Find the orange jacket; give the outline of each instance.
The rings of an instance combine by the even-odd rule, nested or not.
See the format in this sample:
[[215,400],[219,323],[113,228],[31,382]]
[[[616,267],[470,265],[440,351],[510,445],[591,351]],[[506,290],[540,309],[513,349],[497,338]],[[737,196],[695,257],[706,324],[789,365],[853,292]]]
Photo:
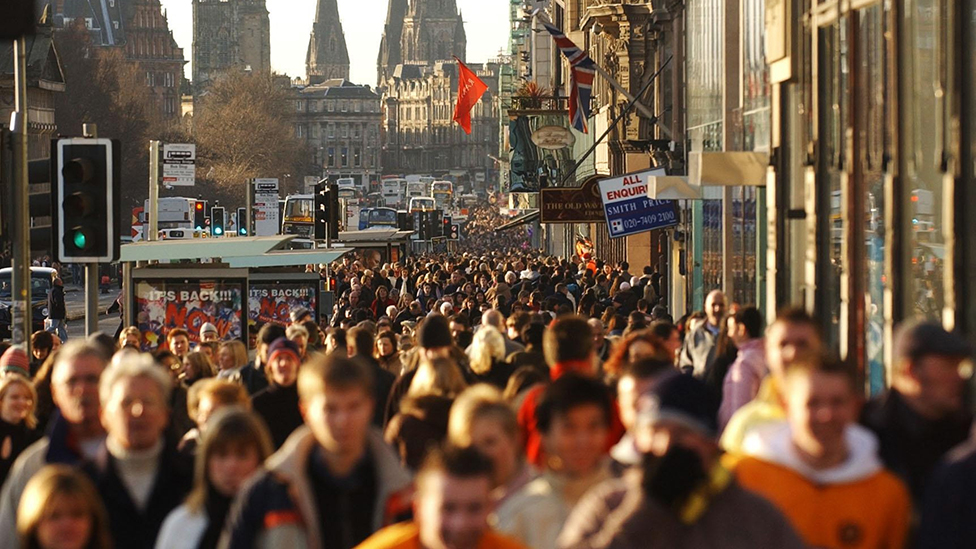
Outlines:
[[[415,523],[409,522],[390,526],[381,530],[364,541],[355,549],[422,549],[419,539],[419,530]],[[492,531],[488,530],[482,538],[477,549],[527,549],[517,541]]]
[[833,481],[815,482],[799,471],[787,465],[754,457],[745,457],[740,460],[735,469],[736,477],[742,486],[766,498],[779,508],[807,543],[814,547],[846,549],[856,548],[899,549],[904,547],[910,521],[910,500],[906,488],[893,474],[881,468]]

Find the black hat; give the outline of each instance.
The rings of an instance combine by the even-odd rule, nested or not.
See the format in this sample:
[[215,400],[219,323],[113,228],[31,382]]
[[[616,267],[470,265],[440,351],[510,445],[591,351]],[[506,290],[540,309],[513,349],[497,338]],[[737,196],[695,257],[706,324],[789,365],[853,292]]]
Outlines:
[[425,349],[448,347],[453,345],[453,340],[447,319],[443,316],[438,314],[434,314],[427,317],[422,324],[419,330],[418,337],[419,345]]
[[652,424],[662,421],[674,421],[711,437],[717,436],[717,421],[718,403],[705,383],[687,374],[676,374],[663,378],[647,396],[640,400],[639,422],[646,424]]
[[894,340],[894,356],[896,360],[913,360],[930,355],[958,357],[966,357],[972,353],[972,348],[967,342],[957,335],[947,332],[940,324],[930,321],[921,321],[917,320],[908,322],[900,326],[896,332]]

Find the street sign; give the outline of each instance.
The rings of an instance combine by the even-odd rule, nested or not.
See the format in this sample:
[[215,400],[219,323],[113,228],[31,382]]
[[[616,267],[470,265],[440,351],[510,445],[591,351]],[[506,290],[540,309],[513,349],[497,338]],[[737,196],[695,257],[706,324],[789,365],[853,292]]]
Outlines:
[[277,178],[270,178],[266,179],[254,179],[253,227],[255,236],[272,236],[278,234],[280,228],[279,217],[279,183]]
[[195,186],[195,170],[196,148],[195,144],[163,144],[162,183],[167,186]]
[[666,175],[665,169],[654,169],[611,178],[600,180],[600,192],[610,237],[615,238],[675,225],[678,221],[676,205],[674,201],[648,199],[647,194],[649,177]]

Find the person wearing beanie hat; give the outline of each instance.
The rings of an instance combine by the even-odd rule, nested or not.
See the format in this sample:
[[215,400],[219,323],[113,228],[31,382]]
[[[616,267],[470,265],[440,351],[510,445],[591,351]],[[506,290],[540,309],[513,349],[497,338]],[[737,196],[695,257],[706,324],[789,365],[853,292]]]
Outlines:
[[618,291],[613,295],[613,303],[618,309],[618,314],[625,317],[635,310],[639,296],[633,290],[629,282],[622,282],[619,287]]
[[0,358],[0,375],[17,374],[29,379],[30,377],[30,363],[26,353],[22,347],[18,345],[14,345],[7,349]]
[[688,375],[676,374],[659,380],[647,395],[640,397],[635,428],[635,443],[642,456],[642,464],[626,471],[623,477],[610,480],[592,489],[573,509],[558,539],[557,547],[608,547],[652,549],[679,547],[720,547],[727,549],[766,547],[797,549],[806,547],[789,522],[772,504],[742,487],[730,471],[720,463],[721,452],[716,437],[717,401],[705,383]]
[[216,326],[210,322],[206,322],[200,326],[200,339],[201,343],[216,342],[220,340],[219,332]]
[[297,380],[300,363],[300,351],[298,345],[285,337],[279,337],[268,347],[268,360],[265,366],[265,372],[269,383],[268,387],[256,393],[252,399],[253,410],[264,419],[270,430],[275,449],[280,448],[291,433],[304,423],[299,407]]

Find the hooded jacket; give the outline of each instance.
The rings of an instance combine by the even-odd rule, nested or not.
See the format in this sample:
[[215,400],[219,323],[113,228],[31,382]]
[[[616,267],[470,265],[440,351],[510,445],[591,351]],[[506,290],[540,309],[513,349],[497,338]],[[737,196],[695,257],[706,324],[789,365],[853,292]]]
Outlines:
[[910,499],[905,486],[892,474],[884,469],[877,455],[877,440],[871,432],[857,424],[849,426],[845,434],[849,455],[841,465],[825,470],[814,469],[801,459],[792,442],[792,432],[785,423],[756,430],[747,436],[743,445],[746,456],[735,468],[736,477],[743,486],[768,499],[784,513],[807,544],[814,547],[887,548],[904,547],[910,521]]
[[[307,425],[296,430],[288,439],[282,448],[267,460],[262,470],[255,474],[241,490],[230,512],[222,539],[218,546],[223,549],[239,549],[293,547],[321,548],[323,544],[315,495],[308,474],[309,459],[312,451],[318,443]],[[377,482],[376,506],[373,513],[373,532],[391,523],[409,509],[411,477],[400,465],[397,456],[384,442],[380,433],[373,429],[367,437],[367,449],[373,461]]]

